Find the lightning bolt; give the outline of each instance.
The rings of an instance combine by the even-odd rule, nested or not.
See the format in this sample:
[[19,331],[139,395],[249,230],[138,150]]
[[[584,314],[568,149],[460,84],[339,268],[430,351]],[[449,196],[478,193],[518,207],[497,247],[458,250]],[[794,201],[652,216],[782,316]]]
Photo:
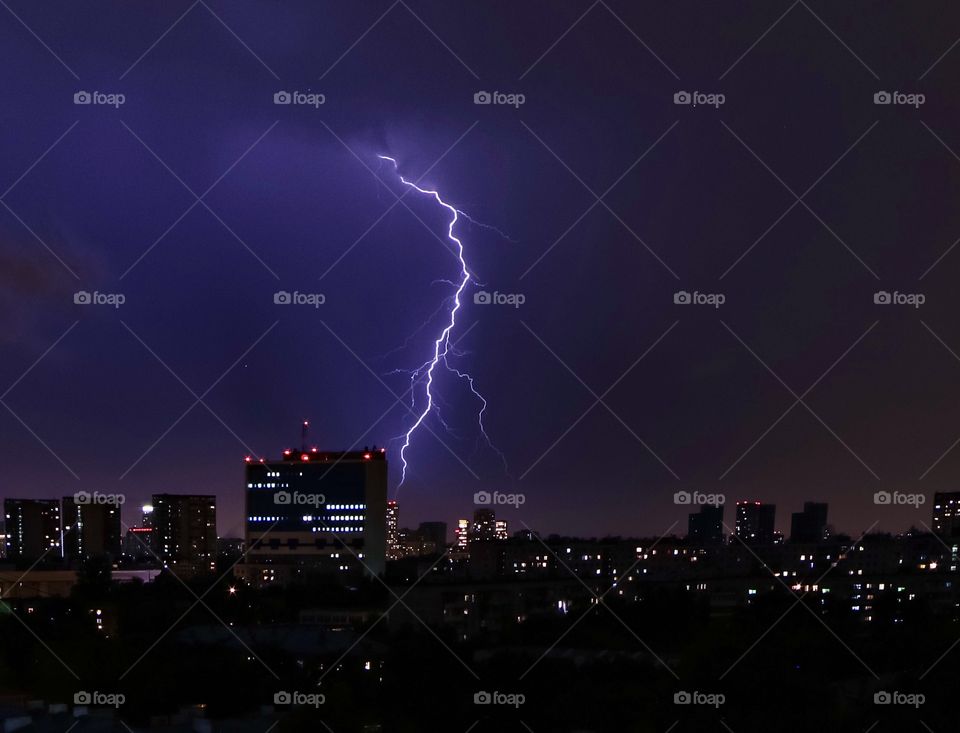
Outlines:
[[[487,401],[478,390],[472,376],[451,366],[448,361],[448,355],[458,353],[449,340],[457,324],[456,319],[462,304],[461,297],[473,278],[465,258],[464,244],[454,232],[457,223],[461,217],[481,226],[500,232],[493,227],[481,224],[441,198],[439,192],[422,188],[401,176],[397,162],[393,157],[378,155],[379,159],[390,162],[402,183],[420,193],[433,198],[438,204],[449,212],[450,218],[447,229],[447,237],[454,245],[460,265],[459,282],[447,281],[455,290],[451,299],[452,303],[448,315],[448,321],[434,342],[432,356],[411,373],[411,386],[420,379],[421,375],[425,375],[426,404],[413,424],[405,434],[400,453],[402,467],[401,480],[397,488],[403,485],[408,467],[406,452],[410,446],[412,437],[432,411],[436,411],[438,418],[445,429],[449,429],[436,408],[435,400],[440,401],[433,393],[435,369],[441,362],[446,369],[468,384],[470,390],[482,405],[478,413],[479,428],[488,445],[498,454],[506,467],[505,456],[491,441],[483,423],[483,417],[488,405]],[[411,406],[415,409],[416,400],[411,389]]]

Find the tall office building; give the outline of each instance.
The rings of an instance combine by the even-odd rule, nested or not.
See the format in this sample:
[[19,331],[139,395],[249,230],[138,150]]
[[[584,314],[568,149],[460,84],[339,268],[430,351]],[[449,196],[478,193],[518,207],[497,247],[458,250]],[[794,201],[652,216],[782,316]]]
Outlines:
[[700,547],[722,545],[724,537],[723,517],[724,509],[723,505],[705,505],[701,506],[699,512],[688,514],[688,540],[695,546]]
[[398,527],[398,519],[399,509],[397,501],[392,500],[387,502],[386,525],[387,559],[391,560],[400,558]]
[[827,531],[827,524],[828,504],[819,502],[805,502],[803,511],[791,514],[791,527],[790,542],[808,544],[821,542],[826,539]]
[[945,537],[955,537],[960,536],[960,492],[935,492],[933,506],[932,529],[938,535]]
[[122,552],[121,529],[121,515],[119,505],[78,501],[76,495],[66,497],[62,499],[63,552],[64,558],[69,566],[78,567],[92,557],[106,557],[113,561],[118,560]]
[[314,574],[380,574],[384,573],[387,550],[387,462],[384,450],[325,452],[312,449],[308,451],[285,450],[280,461],[246,460],[246,540],[248,552],[245,562],[237,566],[237,574],[253,584],[285,583],[305,579]]
[[60,559],[62,555],[62,546],[60,502],[56,500],[22,499],[7,499],[3,502],[7,537],[6,542],[6,555],[8,560],[23,561],[35,561],[42,557],[46,559]]
[[504,540],[508,539],[508,524],[507,520],[495,520],[495,528],[494,535],[496,540]]
[[211,571],[215,569],[217,550],[216,511],[216,497],[211,495],[191,495],[159,494],[152,497],[152,522],[154,550],[164,564],[170,567],[174,573]]
[[459,519],[457,525],[455,532],[455,549],[459,551],[467,551],[470,537],[470,520],[466,519]]
[[474,511],[472,527],[470,534],[470,542],[482,541],[480,542],[496,540],[496,521],[495,512],[490,509],[478,509]]
[[772,504],[765,504],[758,501],[737,501],[735,529],[736,536],[746,545],[772,545],[775,540],[775,514],[776,506]]

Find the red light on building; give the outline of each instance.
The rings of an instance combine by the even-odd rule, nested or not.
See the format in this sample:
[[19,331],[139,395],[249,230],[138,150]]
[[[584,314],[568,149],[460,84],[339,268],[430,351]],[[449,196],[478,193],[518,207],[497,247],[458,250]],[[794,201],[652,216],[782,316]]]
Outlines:
[[246,456],[244,460],[249,463],[252,459],[251,456]]
[[301,460],[304,461],[309,461],[310,457],[308,454],[305,453],[301,455]]
[[371,459],[371,454],[369,453],[365,453],[363,456],[364,460],[368,460]]

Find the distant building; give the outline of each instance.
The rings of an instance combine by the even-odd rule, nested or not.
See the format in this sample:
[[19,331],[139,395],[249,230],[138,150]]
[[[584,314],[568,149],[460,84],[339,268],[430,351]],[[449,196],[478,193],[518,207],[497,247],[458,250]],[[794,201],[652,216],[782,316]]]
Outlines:
[[124,560],[139,564],[157,564],[157,557],[154,553],[153,529],[149,527],[130,527],[124,536],[123,549]]
[[468,548],[471,527],[469,519],[459,519],[457,525],[455,532],[455,549],[459,551],[466,551]]
[[937,492],[934,496],[932,526],[933,532],[943,537],[955,537],[960,536],[960,492]]
[[62,559],[60,502],[56,500],[36,499],[5,499],[4,510],[6,530],[6,556],[8,560],[23,561],[35,561],[43,557],[49,559]]
[[822,542],[827,536],[827,522],[828,504],[817,502],[805,502],[803,512],[792,513],[790,542],[808,544]]
[[394,500],[387,501],[386,526],[387,559],[397,559],[400,557],[398,528],[399,510],[398,503]]
[[495,512],[490,509],[478,509],[474,512],[472,528],[470,534],[470,542],[482,541],[480,542],[496,540],[496,521]]
[[700,547],[722,545],[724,538],[723,514],[724,510],[723,505],[715,505],[703,504],[697,513],[688,514],[688,539],[692,545]]
[[216,497],[211,495],[191,495],[159,494],[152,497],[152,523],[154,548],[161,561],[175,573],[213,571],[215,567],[217,548],[216,517]]
[[447,545],[447,526],[446,522],[432,521],[422,522],[419,526],[418,532],[424,540],[424,541],[433,545],[436,552],[442,553]]
[[508,524],[507,520],[495,520],[495,529],[494,534],[496,540],[507,540],[509,536],[508,531]]
[[316,574],[352,575],[384,573],[387,551],[387,463],[385,450],[326,452],[312,449],[307,451],[285,450],[281,459],[269,461],[248,459],[246,471],[246,559],[235,569],[238,575],[257,585],[305,580]]
[[748,545],[772,545],[775,541],[775,516],[776,506],[772,504],[765,504],[758,501],[742,501],[736,503],[736,511],[735,532],[738,539]]
[[122,553],[121,516],[120,505],[111,503],[97,503],[90,501],[88,493],[86,502],[78,500],[77,495],[64,497],[62,501],[63,549],[64,559],[69,567],[79,567],[87,560],[94,557],[108,557],[111,562],[119,560]]

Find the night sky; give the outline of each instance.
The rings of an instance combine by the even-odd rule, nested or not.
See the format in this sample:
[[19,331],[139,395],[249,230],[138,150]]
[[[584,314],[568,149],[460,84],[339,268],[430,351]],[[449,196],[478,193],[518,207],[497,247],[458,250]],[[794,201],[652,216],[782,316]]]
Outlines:
[[[932,492],[957,489],[960,379],[960,247],[960,197],[959,9],[955,3],[809,2],[354,2],[5,2],[0,12],[0,360],[2,496],[59,497],[83,489],[127,494],[127,523],[153,492],[216,493],[221,534],[241,534],[244,455],[275,457],[299,442],[300,420],[311,419],[311,442],[326,450],[388,444],[393,495],[399,482],[398,437],[411,425],[405,370],[426,360],[443,322],[458,264],[442,242],[448,213],[427,197],[408,194],[379,153],[397,158],[400,172],[506,235],[461,221],[468,262],[485,291],[524,294],[523,306],[475,305],[471,286],[454,332],[457,367],[470,372],[487,400],[486,429],[509,466],[481,440],[475,420],[479,403],[454,375],[437,376],[445,429],[435,417],[412,439],[409,478],[400,491],[402,525],[468,516],[478,489],[524,493],[523,509],[502,511],[513,527],[585,535],[685,533],[687,508],[672,502],[679,488],[776,502],[781,530],[805,500],[829,501],[831,524],[849,533],[929,523]],[[875,490],[926,493],[921,509],[874,506]],[[279,90],[326,95],[322,107],[273,104]],[[721,307],[674,304],[680,290],[724,294]],[[273,304],[279,290],[324,294],[323,306]],[[720,107],[674,104],[675,92],[723,93]],[[523,106],[473,104],[482,90],[524,94]],[[923,306],[874,304],[876,291],[924,294]],[[73,104],[80,90],[125,95],[123,106]],[[80,291],[124,294],[123,306],[74,304]],[[878,91],[926,95],[922,106],[874,104]]]

